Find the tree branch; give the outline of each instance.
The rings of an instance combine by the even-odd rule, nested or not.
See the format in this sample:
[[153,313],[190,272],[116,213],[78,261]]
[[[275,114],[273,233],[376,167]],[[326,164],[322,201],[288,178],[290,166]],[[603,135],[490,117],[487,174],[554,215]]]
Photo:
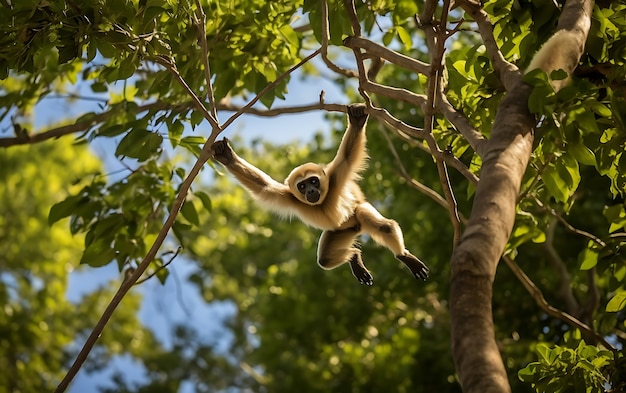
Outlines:
[[612,351],[616,351],[616,348],[612,345],[601,335],[582,322],[571,315],[552,306],[546,301],[541,291],[536,285],[525,273],[514,260],[507,256],[503,256],[503,259],[509,268],[511,269],[518,279],[533,298],[539,307],[549,315],[558,319],[571,326],[580,330],[593,337],[599,342],[603,344],[606,348]]
[[411,71],[427,75],[431,67],[427,64],[389,49],[370,40],[362,37],[350,36],[344,39],[343,44],[352,49],[364,49],[368,55],[371,55],[382,58],[391,63]]
[[[7,138],[0,138],[0,148],[11,147],[9,146],[40,143],[49,139],[58,138],[67,135],[79,132],[85,132],[91,127],[106,120],[120,109],[115,107],[108,111],[90,116],[89,120],[82,121],[72,124],[58,127],[42,132],[34,134],[28,134]],[[159,102],[138,106],[137,113],[153,110],[162,110],[167,108],[167,104]]]
[[214,93],[211,81],[211,74],[209,62],[208,46],[206,38],[206,16],[200,0],[196,0],[197,11],[200,15],[199,20],[194,14],[194,24],[197,30],[198,36],[198,41],[202,49],[203,57],[205,80],[207,91],[207,95],[209,103],[209,107],[212,118],[215,119],[216,123],[219,123],[215,102]]
[[[149,251],[131,275],[123,281],[113,298],[107,306],[100,319],[94,327],[69,370],[54,392],[60,393],[65,391],[79,370],[116,309],[124,297],[145,271],[153,260],[161,246],[174,222],[184,202],[191,185],[203,166],[213,154],[212,146],[220,132],[228,127],[232,122],[253,105],[265,94],[296,69],[317,55],[321,51],[318,49],[284,73],[260,92],[247,104],[225,122],[220,128],[216,121],[211,133],[201,150],[200,154],[191,170],[180,186],[179,191],[168,216]],[[174,65],[166,62],[166,66],[169,65],[171,70],[197,105],[201,106],[203,114],[211,116],[195,94],[180,76]]]
[[440,88],[443,71],[443,58],[445,51],[445,41],[447,37],[447,32],[446,27],[448,11],[450,6],[449,0],[444,0],[442,10],[442,14],[438,23],[435,23],[434,12],[436,5],[435,1],[426,4],[425,17],[429,21],[419,25],[425,32],[430,54],[430,64],[428,76],[428,87],[427,102],[423,105],[425,118],[424,123],[425,139],[433,155],[436,159],[436,164],[441,185],[444,191],[444,195],[446,200],[451,222],[454,228],[453,245],[458,242],[460,235],[460,221],[456,199],[450,183],[447,169],[445,163],[441,158],[442,152],[437,143],[433,134],[435,119],[435,111],[437,94],[436,93]]
[[557,290],[558,295],[565,303],[567,312],[574,315],[578,315],[579,305],[574,296],[571,286],[571,277],[562,259],[554,247],[554,238],[557,222],[556,218],[552,218],[549,223],[546,233],[546,240],[544,244],[547,253],[548,259],[552,266],[554,268],[560,279],[560,285],[558,291]]
[[264,88],[251,100],[233,115],[223,124],[222,129],[226,129],[230,125],[239,117],[245,112],[249,110],[255,103],[259,101],[262,96],[272,89],[279,83],[290,75],[294,71],[312,59],[316,56],[321,53],[321,47],[315,51],[285,72],[279,76],[276,80],[269,84]]
[[510,91],[512,87],[516,84],[513,74],[519,75],[519,70],[517,66],[507,61],[498,47],[493,34],[493,26],[487,14],[483,9],[480,3],[467,0],[458,1],[462,8],[471,15],[477,24],[479,33],[481,36],[487,52],[494,69],[498,74],[507,91]]
[[176,65],[171,58],[167,58],[163,56],[157,56],[153,58],[155,62],[163,66],[173,74],[179,83],[190,97],[191,97],[197,108],[202,114],[205,119],[209,122],[213,130],[219,130],[223,129],[219,124],[217,120],[207,109],[204,104],[195,93],[189,86],[180,74],[177,69]]
[[348,70],[338,66],[331,61],[328,57],[329,34],[330,36],[329,28],[328,5],[327,0],[322,0],[322,33],[321,52],[321,56],[324,62],[330,70],[336,72],[345,76],[349,78],[354,78],[358,77],[357,73],[352,70]]

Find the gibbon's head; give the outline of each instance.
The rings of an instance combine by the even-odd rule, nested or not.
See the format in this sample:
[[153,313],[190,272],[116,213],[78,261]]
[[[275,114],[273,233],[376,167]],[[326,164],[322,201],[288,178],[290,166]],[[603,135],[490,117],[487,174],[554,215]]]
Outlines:
[[297,167],[291,171],[285,182],[289,187],[292,194],[302,202],[311,205],[317,205],[322,203],[327,195],[328,187],[328,179],[324,171],[324,166],[319,164],[308,163]]

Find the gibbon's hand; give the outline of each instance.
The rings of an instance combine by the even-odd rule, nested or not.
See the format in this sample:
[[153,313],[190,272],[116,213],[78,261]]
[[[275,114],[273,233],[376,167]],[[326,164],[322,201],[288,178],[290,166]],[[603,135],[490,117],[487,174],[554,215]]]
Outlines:
[[366,112],[366,108],[367,108],[365,104],[352,104],[347,107],[347,112],[349,116],[349,121],[351,125],[359,129],[363,127],[369,116]]
[[214,142],[212,149],[214,153],[214,159],[226,166],[234,162],[234,153],[231,147],[227,138],[223,138],[222,140]]

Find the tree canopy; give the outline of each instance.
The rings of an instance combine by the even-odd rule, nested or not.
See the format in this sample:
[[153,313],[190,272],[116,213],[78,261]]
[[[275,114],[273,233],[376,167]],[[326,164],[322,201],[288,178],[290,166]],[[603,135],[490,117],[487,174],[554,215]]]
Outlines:
[[[355,391],[521,392],[618,391],[625,389],[626,219],[626,4],[604,1],[426,1],[94,0],[82,1],[0,0],[0,86],[1,162],[0,290],[6,309],[0,321],[3,369],[16,371],[3,377],[1,391],[64,391],[82,365],[100,368],[115,354],[129,354],[142,363],[146,378],[140,383],[117,374],[112,391],[177,391],[191,384],[194,391]],[[363,238],[363,254],[375,277],[374,287],[359,286],[345,267],[327,273],[314,264],[317,232],[298,222],[277,219],[256,205],[211,159],[211,145],[243,115],[277,119],[314,111],[326,113],[326,130],[305,143],[271,142],[271,130],[263,131],[263,139],[234,138],[238,153],[278,179],[304,161],[330,161],[345,127],[346,102],[367,103],[370,164],[361,184],[368,198],[403,227],[407,245],[431,267],[431,279],[419,285],[388,253]],[[184,257],[195,266],[184,285],[194,287],[206,302],[229,302],[237,310],[223,328],[232,335],[223,343],[186,324],[175,327],[171,347],[154,340],[150,326],[140,326],[136,314],[140,301],[132,287],[148,280],[170,280],[168,269]],[[116,264],[121,280],[72,304],[65,297],[67,274],[79,264],[90,270]],[[537,50],[558,30],[575,37],[580,53],[553,53],[564,67],[523,73]],[[105,172],[84,145],[107,151]],[[319,80],[331,80],[342,94],[336,97],[318,89]],[[293,138],[316,131],[294,119]],[[308,97],[308,104],[293,104],[295,95]],[[557,92],[550,81],[568,80]],[[66,110],[49,111],[60,101]]]

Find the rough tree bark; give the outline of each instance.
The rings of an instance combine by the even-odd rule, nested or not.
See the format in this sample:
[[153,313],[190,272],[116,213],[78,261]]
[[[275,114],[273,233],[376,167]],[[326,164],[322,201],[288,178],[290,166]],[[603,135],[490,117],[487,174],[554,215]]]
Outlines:
[[[497,266],[510,235],[515,220],[516,202],[522,178],[532,152],[534,117],[529,113],[527,103],[531,88],[522,81],[522,72],[518,72],[506,84],[508,91],[499,108],[483,160],[483,164],[471,214],[465,230],[453,253],[451,260],[451,321],[452,351],[456,369],[464,392],[511,392],[504,365],[495,340],[491,306],[492,302],[492,286]],[[559,19],[558,30],[569,30],[579,38],[581,44],[578,53],[570,54],[556,63],[566,65],[571,64],[572,55],[578,60],[582,54],[590,24],[593,0],[568,0]],[[476,3],[465,2],[464,7],[477,7]],[[571,75],[574,65],[563,67]]]

